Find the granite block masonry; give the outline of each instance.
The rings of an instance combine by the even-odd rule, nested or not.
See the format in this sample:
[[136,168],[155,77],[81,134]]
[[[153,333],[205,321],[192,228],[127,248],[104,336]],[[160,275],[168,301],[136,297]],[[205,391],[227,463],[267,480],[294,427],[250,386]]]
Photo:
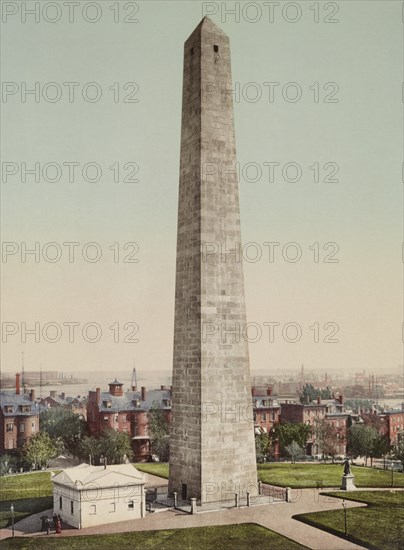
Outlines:
[[173,376],[169,490],[183,499],[196,498],[201,504],[222,500],[232,500],[237,492],[242,500],[248,492],[253,496],[257,494],[257,477],[250,378],[248,344],[242,333],[246,318],[242,259],[236,251],[241,242],[233,105],[229,37],[206,16],[185,43],[184,54],[182,122],[177,245]]

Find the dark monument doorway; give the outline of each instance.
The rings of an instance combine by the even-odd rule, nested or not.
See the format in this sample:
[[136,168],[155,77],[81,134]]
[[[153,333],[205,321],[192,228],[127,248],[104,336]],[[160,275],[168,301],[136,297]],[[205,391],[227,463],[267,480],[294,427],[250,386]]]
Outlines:
[[183,482],[182,487],[182,500],[186,500],[187,498],[187,484],[184,484]]

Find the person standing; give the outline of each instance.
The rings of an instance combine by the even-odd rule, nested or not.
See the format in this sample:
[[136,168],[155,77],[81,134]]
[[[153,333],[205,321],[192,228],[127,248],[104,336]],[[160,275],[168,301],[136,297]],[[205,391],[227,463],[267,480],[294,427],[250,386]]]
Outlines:
[[56,519],[56,533],[59,534],[60,534],[62,530],[61,523],[61,518],[59,514]]

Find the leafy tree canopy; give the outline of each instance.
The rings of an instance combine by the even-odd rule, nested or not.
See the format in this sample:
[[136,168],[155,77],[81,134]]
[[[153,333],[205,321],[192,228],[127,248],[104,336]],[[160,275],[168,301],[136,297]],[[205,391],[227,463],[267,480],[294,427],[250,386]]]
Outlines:
[[332,393],[330,387],[326,386],[328,387],[322,389],[318,389],[314,388],[312,384],[307,383],[303,388],[300,394],[299,398],[301,403],[309,403],[313,401],[316,401],[319,396],[322,399],[332,399]]

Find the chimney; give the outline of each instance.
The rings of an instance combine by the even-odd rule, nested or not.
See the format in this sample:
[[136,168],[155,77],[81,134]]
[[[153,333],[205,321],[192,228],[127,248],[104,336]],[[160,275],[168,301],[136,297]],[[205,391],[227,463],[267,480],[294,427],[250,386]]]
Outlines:
[[30,395],[30,399],[31,401],[35,401],[35,390],[33,389],[31,389]]
[[101,403],[101,401],[100,388],[96,388],[96,401],[97,405],[100,405]]
[[167,386],[163,385],[161,385],[161,390],[167,390],[168,389]]
[[342,405],[344,402],[344,396],[341,394],[339,394],[338,399],[339,403]]
[[322,396],[318,395],[317,400],[317,404],[320,405],[321,403],[321,397]]
[[146,387],[143,387],[142,385],[141,390],[141,400],[144,401],[146,400]]
[[267,395],[270,396],[272,395],[272,386],[269,386],[267,389]]
[[65,400],[65,392],[62,392],[60,396],[62,400]]
[[134,392],[138,391],[137,390],[137,386],[136,385],[132,385],[131,387],[131,391]]
[[19,395],[20,393],[20,373],[16,373],[16,395]]

